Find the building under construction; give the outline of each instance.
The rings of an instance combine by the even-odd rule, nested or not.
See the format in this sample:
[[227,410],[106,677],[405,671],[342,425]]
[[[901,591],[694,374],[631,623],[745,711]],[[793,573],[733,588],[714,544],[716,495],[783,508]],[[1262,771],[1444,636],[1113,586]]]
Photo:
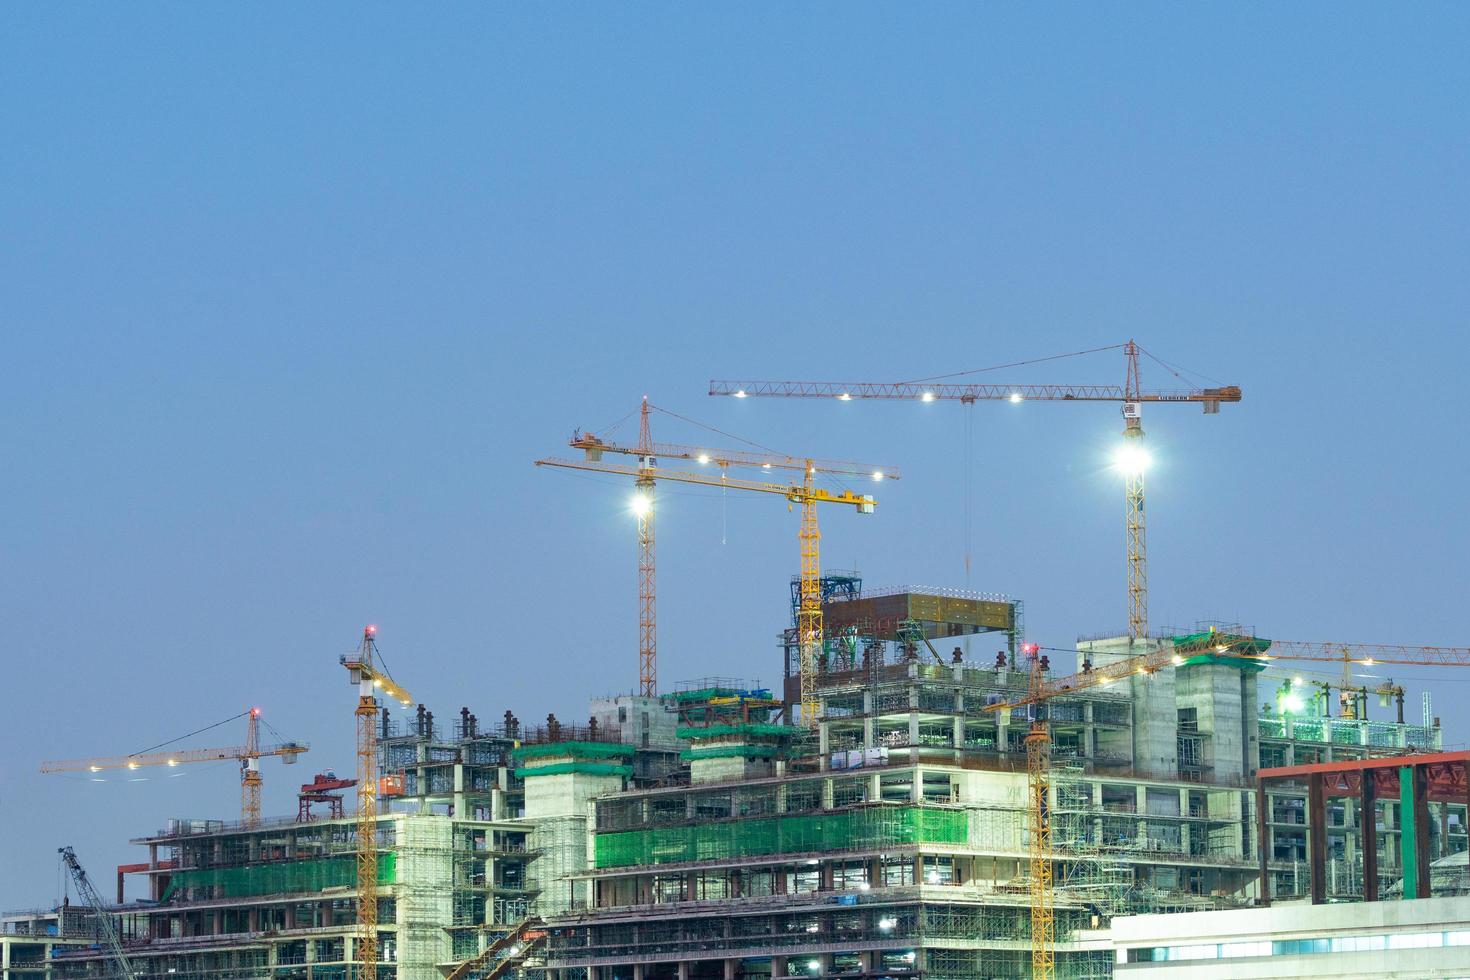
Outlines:
[[[409,980],[485,980],[525,973],[565,980],[719,980],[791,977],[1025,978],[1031,972],[1026,746],[1033,708],[1008,709],[1028,692],[1021,603],[1006,596],[915,588],[869,591],[854,573],[823,578],[825,638],[817,663],[815,724],[797,722],[801,652],[794,628],[779,635],[785,671],[778,686],[712,677],[663,694],[595,698],[576,722],[523,722],[510,710],[485,726],[465,707],[447,727],[424,708],[378,721],[379,976]],[[1138,672],[1046,701],[1053,750],[1047,801],[1053,838],[1058,977],[1110,977],[1115,960],[1105,927],[1115,915],[1242,908],[1259,899],[1264,868],[1271,898],[1361,897],[1365,851],[1372,851],[1373,894],[1388,894],[1405,875],[1401,809],[1383,805],[1367,834],[1344,809],[1310,822],[1313,787],[1283,779],[1257,790],[1258,769],[1438,752],[1441,732],[1431,717],[1406,722],[1401,699],[1383,720],[1370,719],[1367,698],[1281,698],[1276,666],[1224,657],[1176,657],[1173,669]],[[296,819],[247,825],[181,820],[138,839],[148,858],[127,872],[145,881],[146,898],[126,906],[128,956],[139,980],[326,980],[356,976],[355,819],[314,815],[305,802]],[[1467,850],[1465,798],[1431,797],[1416,812],[1412,853],[1440,863]],[[1076,658],[1086,670],[1182,648],[1180,637],[1082,639]],[[52,958],[56,980],[99,980],[115,972],[101,948],[56,946]]]

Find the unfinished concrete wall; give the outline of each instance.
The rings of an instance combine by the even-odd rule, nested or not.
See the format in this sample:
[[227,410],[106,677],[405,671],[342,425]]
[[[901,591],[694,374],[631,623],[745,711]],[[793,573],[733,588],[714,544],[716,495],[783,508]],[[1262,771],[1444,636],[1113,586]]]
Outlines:
[[599,730],[617,736],[619,741],[637,748],[676,750],[681,744],[676,736],[677,714],[672,705],[660,698],[626,694],[608,698],[594,698],[589,701],[589,715],[597,721]]
[[[1131,698],[1132,726],[1129,732],[1099,730],[1097,750],[1102,753],[1129,756],[1135,770],[1162,778],[1176,778],[1178,771],[1178,719],[1176,701],[1176,679],[1174,671],[1161,670],[1152,674],[1131,676],[1128,681]],[[1150,653],[1163,647],[1167,641],[1152,638],[1134,641],[1125,636],[1078,642],[1079,655],[1090,660],[1096,668],[1122,660]]]
[[1193,709],[1202,741],[1202,758],[1211,781],[1240,782],[1248,772],[1250,748],[1255,744],[1246,733],[1246,721],[1254,722],[1254,690],[1250,691],[1250,700],[1241,703],[1246,685],[1241,669],[1231,665],[1207,663],[1180,667],[1175,670],[1177,707],[1181,709]]

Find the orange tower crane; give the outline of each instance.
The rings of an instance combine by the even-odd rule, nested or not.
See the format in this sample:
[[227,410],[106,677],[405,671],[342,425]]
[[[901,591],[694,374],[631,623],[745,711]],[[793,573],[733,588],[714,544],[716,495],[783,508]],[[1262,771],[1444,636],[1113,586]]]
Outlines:
[[[578,431],[569,444],[584,451],[585,461],[549,458],[536,461],[536,465],[632,476],[641,493],[635,498],[635,510],[639,511],[641,544],[643,510],[652,511],[651,497],[642,495],[656,480],[777,494],[802,507],[800,530],[800,598],[797,627],[800,645],[801,712],[804,724],[816,725],[815,676],[817,653],[824,638],[820,590],[820,531],[816,509],[817,503],[840,503],[853,506],[861,513],[873,513],[874,497],[846,491],[832,491],[816,486],[817,474],[880,480],[899,478],[896,470],[844,461],[831,461],[777,454],[655,443],[647,439],[646,399],[639,447],[624,447]],[[730,478],[727,471],[731,466],[802,472],[801,483],[777,484]],[[719,474],[661,469],[657,464],[657,457],[680,459],[719,468]],[[643,558],[646,553],[649,564],[647,580],[652,583],[652,552],[640,550],[640,608],[651,613],[652,597],[642,602]],[[604,452],[639,456],[637,467],[601,462]],[[652,619],[640,621],[640,632],[653,630]],[[653,674],[650,664],[644,680],[651,681]]]
[[150,751],[122,756],[46,761],[41,764],[40,773],[97,772],[116,769],[132,770],[149,766],[175,766],[192,763],[236,760],[240,763],[242,824],[253,827],[259,823],[261,814],[262,777],[259,762],[263,757],[279,757],[285,764],[294,764],[298,756],[309,750],[307,745],[293,741],[261,747],[258,728],[261,715],[259,707],[252,707],[241,713],[208,727],[212,728],[243,717],[248,720],[245,745],[213,748],[184,749],[158,752]]
[[1025,740],[1028,765],[1028,823],[1031,833],[1031,883],[1033,977],[1054,977],[1053,855],[1051,845],[1050,780],[1050,736],[1044,703],[1053,698],[1184,665],[1196,657],[1267,663],[1276,660],[1325,662],[1371,666],[1382,664],[1470,667],[1470,648],[1268,640],[1247,633],[1214,629],[1177,639],[1152,651],[1098,667],[1088,666],[1074,674],[1058,678],[1046,678],[1039,646],[1026,644],[1022,649],[1031,659],[1030,681],[1026,696],[987,706],[989,711],[1031,708],[1030,724]]
[[378,870],[377,827],[377,787],[378,783],[376,743],[379,691],[406,707],[413,703],[411,695],[396,684],[380,665],[376,647],[376,626],[366,626],[356,653],[342,656],[339,662],[348,670],[350,682],[358,687],[359,697],[355,711],[358,761],[357,800],[356,867],[359,980],[376,980],[378,959],[377,914]]
[[969,406],[978,401],[1002,401],[1017,403],[1026,401],[1121,402],[1125,426],[1123,434],[1128,441],[1117,462],[1125,477],[1125,512],[1129,637],[1136,640],[1146,638],[1148,627],[1148,589],[1144,495],[1144,474],[1149,456],[1135,440],[1142,438],[1141,407],[1144,403],[1201,403],[1206,414],[1217,414],[1221,403],[1242,401],[1241,388],[1234,386],[1145,391],[1140,384],[1139,355],[1142,350],[1132,339],[1125,343],[1101,350],[1122,349],[1126,358],[1124,385],[1030,385],[933,383],[939,379],[899,383],[711,380],[710,396],[807,398],[916,400],[922,402],[953,399]]

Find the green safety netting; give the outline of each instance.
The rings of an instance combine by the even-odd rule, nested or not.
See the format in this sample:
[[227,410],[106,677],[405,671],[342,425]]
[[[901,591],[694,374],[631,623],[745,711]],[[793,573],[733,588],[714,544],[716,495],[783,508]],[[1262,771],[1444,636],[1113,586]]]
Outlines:
[[561,756],[571,756],[579,758],[616,758],[634,754],[634,746],[615,743],[587,742],[583,741],[564,741],[560,742],[542,743],[519,746],[513,750],[512,755],[516,762],[528,759]]
[[523,778],[571,773],[579,773],[591,775],[609,775],[632,776],[632,766],[615,764],[576,762],[564,762],[535,767],[523,767],[515,769],[515,775],[519,778]]
[[[179,889],[204,887],[211,889],[210,897],[231,898],[261,895],[303,893],[338,887],[350,887],[356,884],[356,856],[345,856],[297,861],[275,862],[227,868],[186,870],[175,873],[162,899],[166,903]],[[380,883],[396,882],[396,855],[390,851],[378,854],[378,879]]]
[[732,724],[718,724],[702,727],[681,727],[675,730],[677,737],[683,739],[693,739],[732,735],[743,735],[773,737],[795,737],[804,733],[805,729],[794,726],[764,723],[736,723]]
[[599,834],[595,838],[595,864],[597,868],[661,864],[779,854],[868,848],[920,843],[962,844],[968,841],[968,817],[964,811],[917,807],[874,807],[842,811],[717,822],[685,827],[638,830]]

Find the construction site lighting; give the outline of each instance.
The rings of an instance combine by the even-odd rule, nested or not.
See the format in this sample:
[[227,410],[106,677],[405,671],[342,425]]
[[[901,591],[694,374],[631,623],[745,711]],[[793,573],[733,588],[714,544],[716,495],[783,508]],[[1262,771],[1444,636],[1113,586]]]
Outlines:
[[743,390],[738,390],[734,393],[734,397],[739,398],[743,398],[747,397],[747,393]]
[[889,931],[895,928],[897,924],[896,918],[886,917],[879,920],[878,925],[879,929],[885,931]]
[[1009,397],[1009,401],[1013,404],[1019,403],[1023,401],[1023,396],[1018,392],[1012,392]]
[[921,396],[921,401],[926,402],[931,402],[935,400],[935,396],[934,393],[925,391]]
[[1114,465],[1116,469],[1128,476],[1140,475],[1148,469],[1152,462],[1151,456],[1145,448],[1132,442],[1128,442],[1119,447],[1114,454]]
[[708,464],[710,461],[710,457],[706,454],[700,454],[697,458],[698,462],[702,464]]
[[1173,665],[1177,666],[1183,664],[1183,658],[1176,654],[1171,657],[1171,661]]
[[1293,686],[1301,686],[1305,683],[1303,678],[1299,676],[1293,678],[1292,682]]
[[648,495],[643,493],[635,493],[631,499],[630,504],[631,509],[635,516],[641,518],[647,515],[651,509],[651,501]]
[[875,470],[872,475],[872,478],[876,481],[881,481],[884,477],[883,471],[879,470]]
[[178,759],[167,759],[167,765],[172,767],[178,765]]
[[1283,710],[1292,711],[1300,711],[1303,706],[1303,702],[1301,698],[1291,694],[1283,695],[1282,702]]
[[821,968],[821,964],[819,960],[813,959],[808,962],[807,967],[813,972],[819,972]]
[[845,401],[850,401],[852,397],[849,393],[843,392],[838,396],[838,400]]

